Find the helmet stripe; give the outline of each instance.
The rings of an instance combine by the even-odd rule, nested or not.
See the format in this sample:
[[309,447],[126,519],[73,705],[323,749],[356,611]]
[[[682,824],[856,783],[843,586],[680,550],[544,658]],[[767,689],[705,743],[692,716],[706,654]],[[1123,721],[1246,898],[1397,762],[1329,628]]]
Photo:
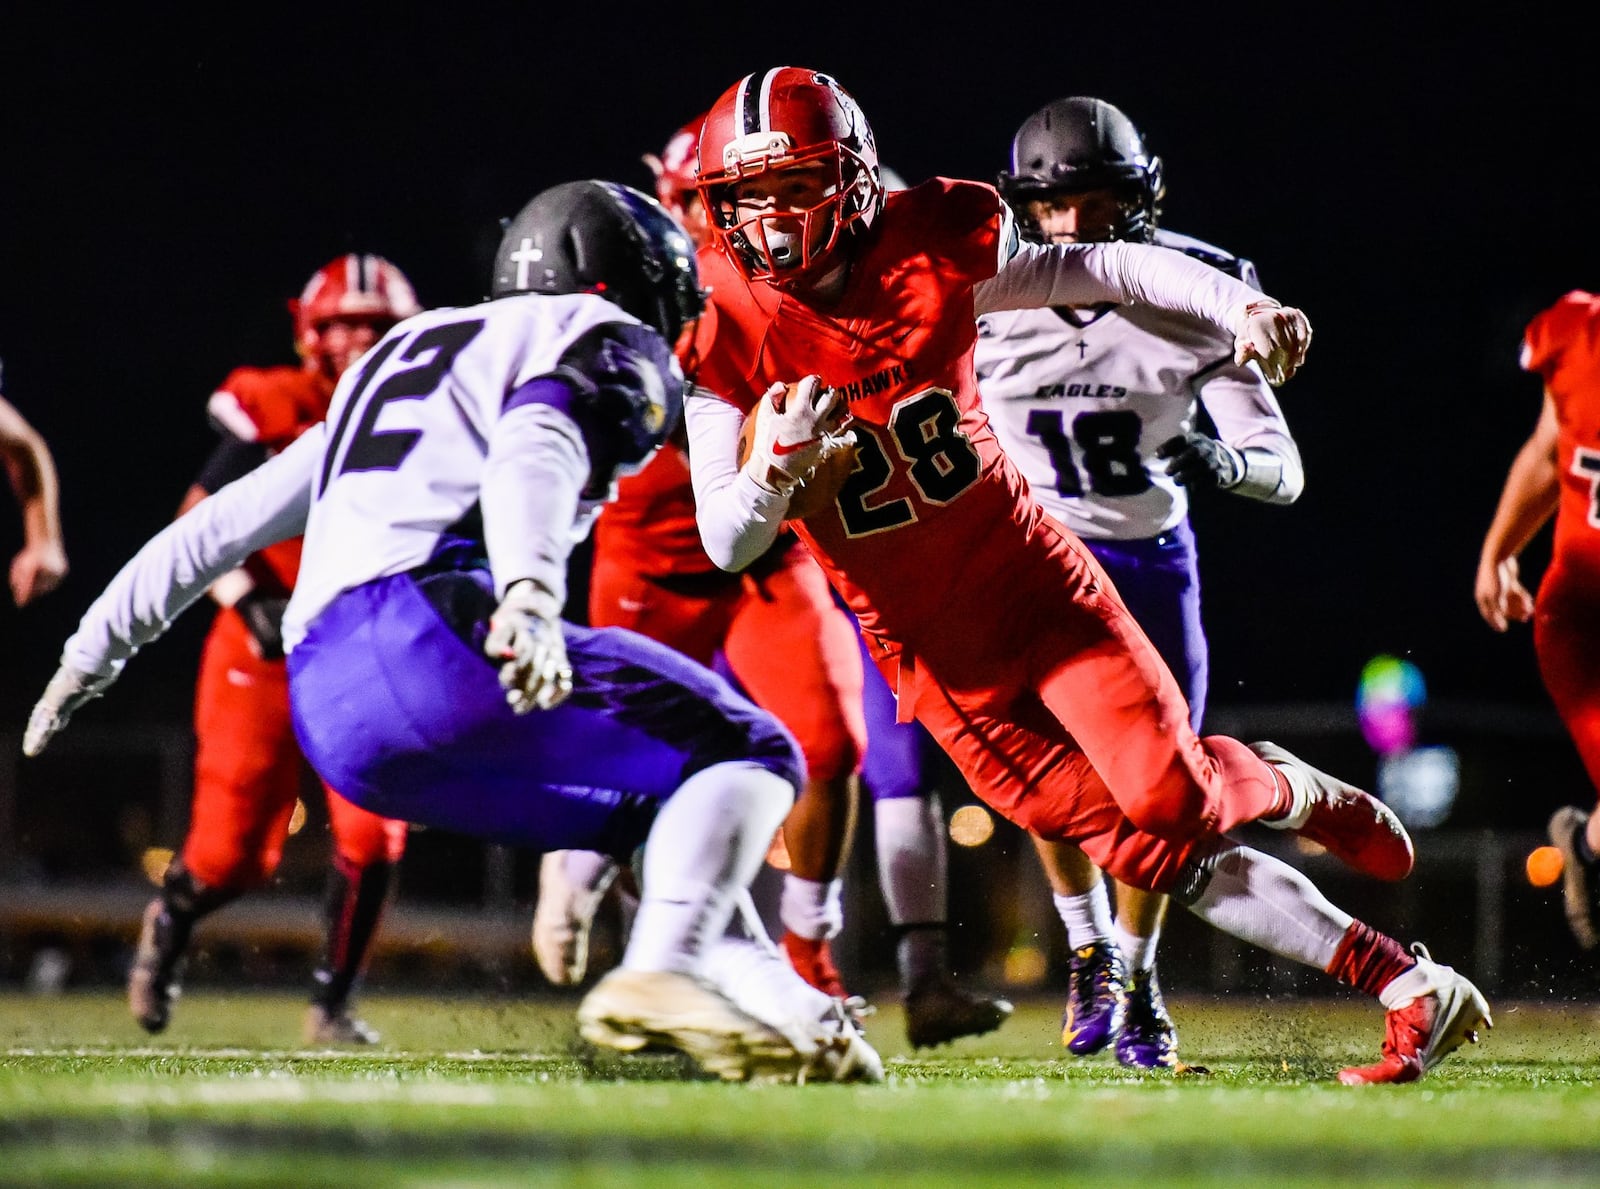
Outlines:
[[759,130],[759,112],[750,94],[751,84],[755,77],[753,73],[746,76],[739,82],[735,98],[734,108],[741,135],[748,134]]
[[766,131],[772,128],[771,103],[772,90],[777,76],[783,68],[775,68],[769,70],[763,78],[760,90],[758,123],[756,127],[747,129],[747,131]]

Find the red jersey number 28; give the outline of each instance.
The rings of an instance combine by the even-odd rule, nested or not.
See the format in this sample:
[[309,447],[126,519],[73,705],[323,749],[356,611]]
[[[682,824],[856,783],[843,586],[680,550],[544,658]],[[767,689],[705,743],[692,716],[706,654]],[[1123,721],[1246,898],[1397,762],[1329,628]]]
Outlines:
[[1572,473],[1589,480],[1591,487],[1591,496],[1588,510],[1587,521],[1590,526],[1600,528],[1600,453],[1583,447],[1576,447],[1570,469]]
[[935,387],[906,398],[895,405],[885,428],[871,427],[859,422],[853,426],[857,442],[857,467],[841,487],[837,501],[843,525],[852,538],[894,529],[918,518],[915,503],[908,497],[898,497],[880,502],[876,499],[889,484],[897,468],[882,438],[905,467],[908,477],[923,501],[937,506],[951,503],[980,477],[983,463],[968,437],[960,429],[960,413],[951,391]]

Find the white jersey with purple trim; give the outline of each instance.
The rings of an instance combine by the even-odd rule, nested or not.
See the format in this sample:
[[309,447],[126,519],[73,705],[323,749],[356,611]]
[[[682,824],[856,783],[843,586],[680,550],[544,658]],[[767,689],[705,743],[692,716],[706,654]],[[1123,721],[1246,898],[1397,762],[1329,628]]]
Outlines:
[[[586,388],[593,384],[567,361],[606,326],[638,327],[637,320],[600,296],[526,294],[474,306],[430,311],[401,322],[341,377],[325,423],[327,443],[315,482],[299,578],[283,622],[286,650],[298,643],[311,620],[340,592],[423,565],[452,537],[482,538],[498,592],[511,582],[530,577],[564,599],[570,548],[586,536],[610,489],[591,499],[577,495],[591,466],[583,433],[567,411],[545,404],[519,405],[509,418],[508,398],[539,377],[559,376]],[[677,402],[668,400],[665,385],[682,381],[676,362],[663,347],[659,360],[642,359],[628,372],[664,421]],[[577,480],[568,492],[550,481],[555,472]],[[627,351],[612,345],[610,360]],[[660,373],[662,359],[673,374]]]
[[614,304],[593,295],[529,295],[421,314],[394,327],[341,381],[329,416],[255,469],[224,486],[150,539],[97,597],[64,647],[62,661],[88,676],[115,676],[130,657],[161,634],[221,576],[267,545],[304,534],[301,576],[284,619],[285,648],[300,642],[311,619],[341,591],[429,562],[437,548],[481,513],[481,538],[468,529],[460,534],[481,542],[498,589],[529,576],[564,598],[569,551],[586,534],[608,490],[588,499],[583,488],[594,485],[585,428],[558,404],[513,396],[539,377],[559,377],[581,399],[612,377],[628,389],[627,407],[574,414],[603,436],[605,422],[643,421],[655,446],[676,411],[683,376],[665,343]]
[[[1154,452],[1164,441],[1195,430],[1200,401],[1215,425],[1220,439],[1245,456],[1279,467],[1277,479],[1264,488],[1242,487],[1240,493],[1271,502],[1290,502],[1301,489],[1299,455],[1274,394],[1255,364],[1235,366],[1231,337],[1208,323],[1147,305],[988,312],[979,318],[975,362],[984,407],[1003,446],[1048,512],[1081,537],[1092,539],[1148,539],[1174,527],[1189,514],[1186,488],[1169,478]],[[1157,241],[1212,261],[1227,255],[1191,239],[1164,233]]]

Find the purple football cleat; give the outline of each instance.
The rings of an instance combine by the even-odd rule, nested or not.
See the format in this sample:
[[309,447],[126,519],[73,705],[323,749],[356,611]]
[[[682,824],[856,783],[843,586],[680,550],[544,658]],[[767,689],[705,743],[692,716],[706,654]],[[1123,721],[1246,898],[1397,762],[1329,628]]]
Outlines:
[[1129,973],[1124,989],[1122,1026],[1116,1037],[1116,1057],[1121,1065],[1138,1068],[1179,1068],[1176,1031],[1164,1003],[1154,969]]
[[1123,1019],[1123,988],[1127,977],[1124,962],[1115,945],[1109,942],[1097,942],[1074,951],[1070,963],[1068,999],[1062,1017],[1062,1044],[1073,1054],[1081,1056],[1096,1053],[1105,1048],[1120,1031]]

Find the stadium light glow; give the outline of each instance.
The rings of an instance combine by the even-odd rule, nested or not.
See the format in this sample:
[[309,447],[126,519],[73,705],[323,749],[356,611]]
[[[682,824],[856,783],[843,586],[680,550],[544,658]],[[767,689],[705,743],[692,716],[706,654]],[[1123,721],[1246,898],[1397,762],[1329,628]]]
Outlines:
[[1048,972],[1048,958],[1043,948],[1035,941],[1020,941],[1007,952],[1003,966],[1004,979],[1011,986],[1035,986],[1044,982]]
[[1542,845],[1531,851],[1525,860],[1525,870],[1528,881],[1533,887],[1548,887],[1561,878],[1564,864],[1560,851],[1554,846]]
[[174,852],[171,848],[151,847],[144,850],[140,858],[140,867],[147,880],[152,884],[158,886],[162,885],[165,873],[174,857]]
[[949,839],[957,845],[970,848],[981,846],[993,836],[995,827],[992,815],[981,806],[968,805],[958,808],[951,816],[948,828]]

